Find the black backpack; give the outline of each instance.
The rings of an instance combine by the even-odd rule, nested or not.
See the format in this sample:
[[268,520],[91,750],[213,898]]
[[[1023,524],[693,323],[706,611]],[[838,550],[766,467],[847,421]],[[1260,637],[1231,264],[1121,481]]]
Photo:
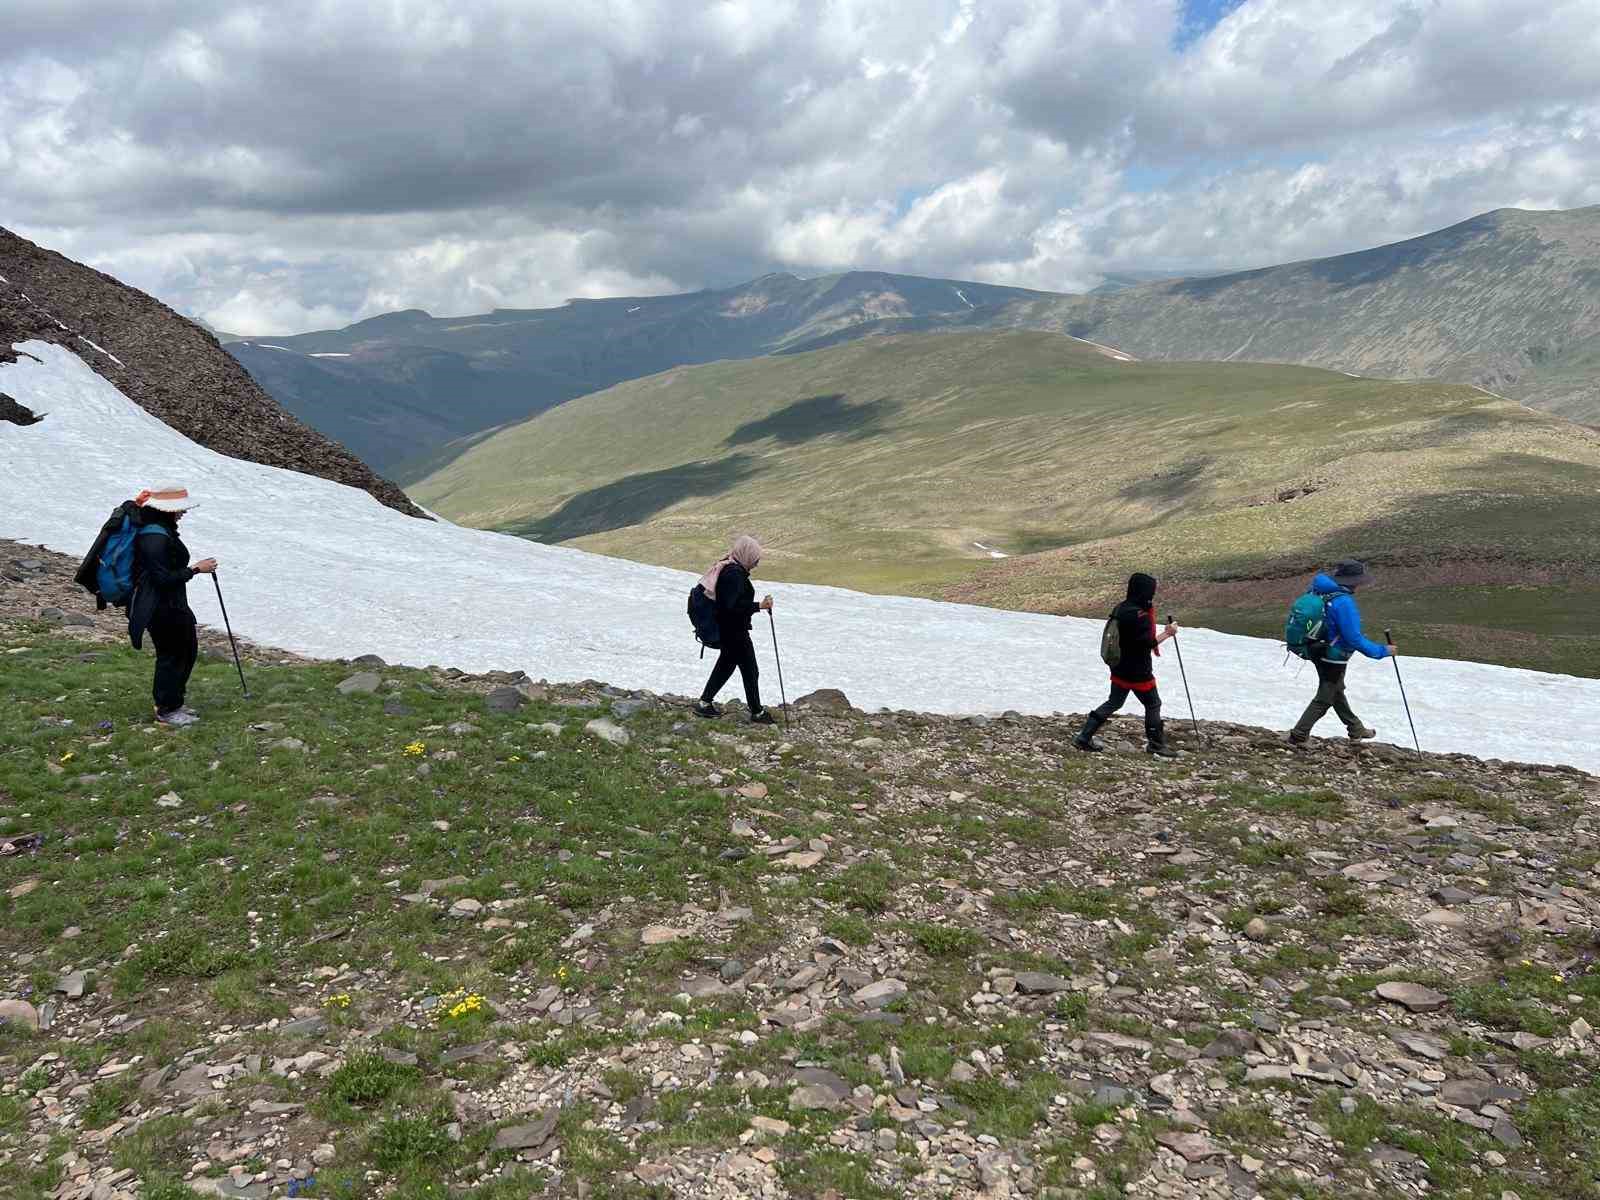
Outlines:
[[720,630],[714,601],[698,583],[689,592],[687,611],[696,639],[701,645],[701,658],[707,648],[720,649]]

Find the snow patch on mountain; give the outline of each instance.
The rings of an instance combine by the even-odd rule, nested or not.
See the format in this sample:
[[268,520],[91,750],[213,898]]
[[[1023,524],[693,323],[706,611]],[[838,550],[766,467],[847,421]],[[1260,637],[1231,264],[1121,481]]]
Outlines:
[[[259,642],[320,657],[378,653],[391,662],[524,670],[553,680],[601,679],[622,687],[696,693],[710,664],[699,660],[683,605],[696,576],[400,515],[355,489],[323,479],[225,457],[193,443],[143,410],[62,347],[35,341],[21,344],[33,357],[0,366],[0,388],[49,418],[27,428],[0,422],[0,535],[82,554],[109,510],[144,486],[183,484],[202,500],[182,529],[196,556],[216,555],[234,629]],[[823,686],[840,687],[858,704],[952,713],[1084,711],[1104,698],[1107,677],[1098,657],[1100,621],[1010,612],[822,587],[773,584],[790,696]],[[1600,769],[1600,681],[1469,663],[1407,658],[1402,661],[1423,748]],[[1194,629],[1183,633],[1184,659],[1201,716],[1286,729],[1309,698],[1315,678],[1275,642]],[[1349,673],[1354,707],[1389,740],[1404,742],[1407,727],[1391,665],[1361,661]],[[1174,657],[1160,665],[1170,721],[1186,716]],[[221,626],[214,591],[198,580],[189,595],[201,621]],[[766,694],[777,698],[766,630],[758,626]]]

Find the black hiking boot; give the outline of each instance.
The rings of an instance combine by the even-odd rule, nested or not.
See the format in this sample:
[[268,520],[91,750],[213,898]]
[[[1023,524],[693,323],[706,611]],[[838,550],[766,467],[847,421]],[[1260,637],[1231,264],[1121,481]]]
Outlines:
[[751,713],[749,719],[749,723],[755,725],[776,725],[777,723],[769,710],[763,707]]
[[1147,753],[1153,757],[1168,759],[1174,759],[1178,757],[1178,752],[1170,747],[1166,740],[1163,725],[1152,727],[1147,726]]
[[1087,719],[1083,728],[1073,740],[1071,745],[1080,750],[1086,752],[1102,752],[1105,748],[1104,744],[1094,736],[1105,720],[1091,713]]
[[1293,729],[1289,732],[1287,740],[1290,745],[1297,748],[1304,748],[1308,743],[1311,735],[1298,729]]
[[713,702],[702,699],[695,702],[692,709],[696,715],[703,718],[711,719],[721,716],[721,709]]

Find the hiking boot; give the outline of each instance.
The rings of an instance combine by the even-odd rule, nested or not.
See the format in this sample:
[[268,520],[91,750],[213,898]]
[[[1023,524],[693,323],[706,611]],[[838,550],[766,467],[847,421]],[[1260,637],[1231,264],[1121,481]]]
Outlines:
[[1297,729],[1292,729],[1288,735],[1288,741],[1290,745],[1297,747],[1304,747],[1309,741],[1310,737],[1309,733],[1303,732]]
[[1352,743],[1374,738],[1378,735],[1377,730],[1358,724],[1348,729],[1347,736]]
[[158,724],[171,727],[186,727],[198,723],[199,718],[192,713],[180,708],[166,713],[157,712],[155,720]]
[[1166,759],[1175,759],[1179,756],[1179,752],[1171,747],[1164,739],[1158,740],[1151,739],[1147,745],[1147,753],[1154,757]]
[[693,706],[693,711],[697,716],[709,719],[721,716],[721,709],[714,703],[703,699],[696,702]]
[[763,707],[751,713],[749,719],[749,723],[755,725],[776,725],[777,723],[770,711]]
[[1105,720],[1091,713],[1087,719],[1083,728],[1072,742],[1073,746],[1084,752],[1102,752],[1105,748],[1104,744],[1095,737],[1095,732],[1104,724]]

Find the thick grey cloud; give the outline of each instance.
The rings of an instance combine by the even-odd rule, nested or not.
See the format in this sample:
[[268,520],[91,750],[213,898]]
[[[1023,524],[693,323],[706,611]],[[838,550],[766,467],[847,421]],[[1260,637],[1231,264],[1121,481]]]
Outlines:
[[1564,206],[1600,201],[1600,29],[1595,0],[1248,0],[1181,50],[1179,0],[617,0],[587,4],[541,0],[289,0],[275,4],[0,0],[0,222],[115,273],[226,329],[290,331],[412,305],[446,313],[729,283],[772,268],[806,271],[870,265],[1072,291],[1119,267],[1256,265],[1406,237],[1501,204]]

